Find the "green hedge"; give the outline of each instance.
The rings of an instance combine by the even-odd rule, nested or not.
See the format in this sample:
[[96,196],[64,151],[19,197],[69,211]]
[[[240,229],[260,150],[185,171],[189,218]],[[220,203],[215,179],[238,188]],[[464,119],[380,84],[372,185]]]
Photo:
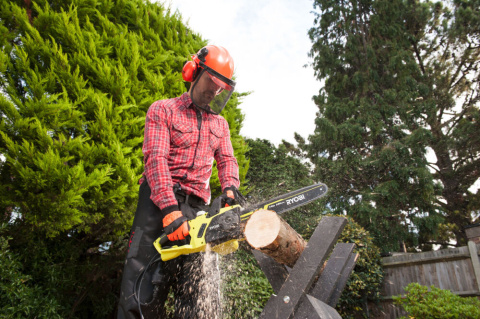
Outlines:
[[341,235],[339,242],[356,244],[355,252],[359,254],[354,270],[350,276],[346,286],[336,307],[337,310],[343,319],[363,317],[367,316],[368,311],[367,302],[377,303],[380,298],[380,291],[384,275],[381,263],[380,249],[374,245],[372,235],[351,218],[347,216],[348,222]]
[[[17,255],[10,250],[9,243],[11,239],[0,235],[0,318],[62,318],[58,313],[62,306],[58,304],[57,300],[51,296],[50,292],[42,287],[35,284],[30,275],[26,274]],[[0,232],[5,226],[0,226]]]
[[476,319],[480,318],[480,300],[474,297],[461,297],[448,290],[443,290],[433,286],[428,287],[415,283],[411,283],[404,290],[408,293],[404,296],[394,296],[394,303],[403,307],[408,313],[408,318],[437,319],[457,318],[466,319]]
[[253,255],[247,246],[243,241],[238,251],[233,254],[221,257],[222,267],[222,275],[223,284],[222,286],[224,319],[240,318],[245,319],[258,317],[262,311],[264,306],[273,292],[269,282],[260,268]]

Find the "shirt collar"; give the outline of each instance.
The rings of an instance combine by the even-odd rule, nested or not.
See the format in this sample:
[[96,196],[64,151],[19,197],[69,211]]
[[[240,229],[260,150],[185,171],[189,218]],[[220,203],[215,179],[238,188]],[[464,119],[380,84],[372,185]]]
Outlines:
[[190,97],[187,92],[184,92],[180,97],[181,104],[182,108],[187,109],[193,106],[193,103]]
[[187,92],[185,92],[180,96],[180,100],[182,103],[181,107],[184,109],[192,108],[193,110],[198,109],[203,114],[209,115],[209,113],[199,108],[195,107],[191,98]]

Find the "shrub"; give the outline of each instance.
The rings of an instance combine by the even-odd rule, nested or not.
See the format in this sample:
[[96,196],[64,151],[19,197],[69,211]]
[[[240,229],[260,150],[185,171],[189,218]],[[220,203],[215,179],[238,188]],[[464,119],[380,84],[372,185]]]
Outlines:
[[[9,238],[5,238],[4,236],[0,236],[0,318],[61,318],[58,312],[61,308],[56,299],[50,296],[49,292],[38,286],[34,283],[31,277],[23,272],[22,266],[17,257],[9,248]],[[0,226],[0,231],[5,227]]]
[[273,292],[270,283],[260,268],[249,248],[243,242],[240,249],[236,253],[225,256],[221,258],[222,264],[223,283],[222,287],[224,316],[227,319],[240,318],[244,319],[253,318],[257,318],[263,310],[263,308]]
[[380,290],[384,275],[381,263],[380,251],[378,247],[374,245],[373,239],[369,233],[351,218],[347,216],[348,222],[340,237],[339,242],[356,244],[355,252],[359,254],[354,270],[350,276],[346,286],[336,307],[337,310],[344,319],[357,317],[356,315],[362,316],[368,313],[367,305],[368,301],[376,303],[380,300]]
[[394,303],[403,307],[408,313],[410,318],[438,319],[455,318],[469,319],[480,318],[480,300],[473,297],[461,297],[448,290],[443,290],[432,285],[428,288],[417,283],[411,283],[405,288],[406,296],[394,296]]

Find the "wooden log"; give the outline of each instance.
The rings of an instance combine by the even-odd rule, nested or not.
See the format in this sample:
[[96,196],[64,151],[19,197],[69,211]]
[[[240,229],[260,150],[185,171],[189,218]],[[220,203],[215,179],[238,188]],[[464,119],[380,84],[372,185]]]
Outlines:
[[289,267],[293,267],[295,263],[305,248],[306,242],[299,234],[274,211],[264,210],[260,210],[252,214],[245,226],[244,236],[251,247],[258,250],[271,257],[276,261]]

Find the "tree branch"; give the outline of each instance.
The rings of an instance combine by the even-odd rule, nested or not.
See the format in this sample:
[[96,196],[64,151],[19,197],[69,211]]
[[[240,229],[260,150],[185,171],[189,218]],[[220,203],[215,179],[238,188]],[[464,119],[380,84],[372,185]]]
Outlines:
[[420,53],[418,49],[417,44],[415,41],[411,40],[409,41],[412,43],[414,50],[416,56],[421,69],[423,74],[426,74],[425,68]]

